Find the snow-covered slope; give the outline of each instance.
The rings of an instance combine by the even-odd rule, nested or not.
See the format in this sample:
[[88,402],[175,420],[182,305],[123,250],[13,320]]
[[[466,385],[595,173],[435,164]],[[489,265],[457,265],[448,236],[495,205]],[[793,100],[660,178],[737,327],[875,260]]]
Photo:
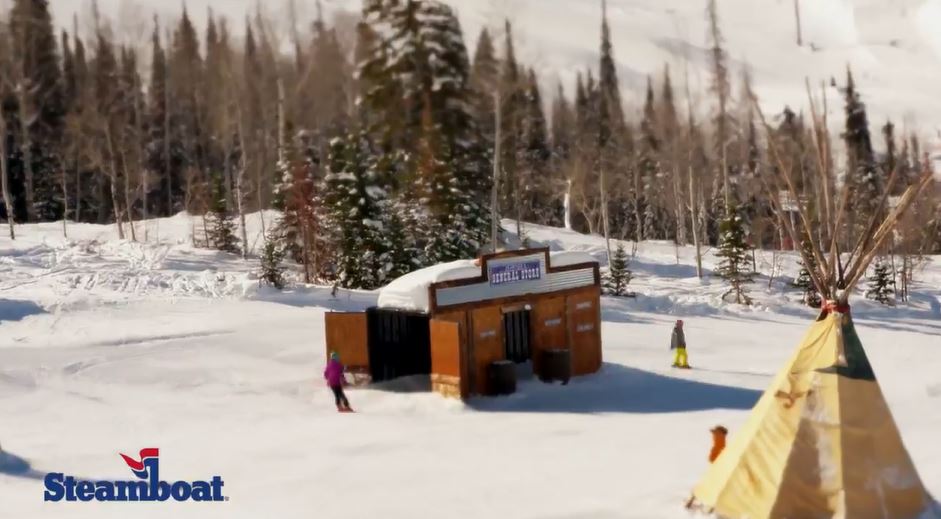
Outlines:
[[[256,263],[191,247],[191,219],[183,215],[148,223],[150,243],[118,242],[113,226],[70,225],[70,240],[62,239],[60,224],[22,225],[16,243],[0,237],[0,446],[0,507],[3,516],[32,518],[185,517],[204,518],[415,517],[433,509],[435,517],[555,517],[684,518],[682,503],[706,466],[710,427],[720,422],[735,434],[756,399],[800,339],[811,316],[780,283],[761,278],[755,284],[756,308],[731,307],[720,303],[721,283],[695,278],[691,250],[662,243],[640,243],[633,263],[638,300],[603,299],[604,368],[561,388],[526,379],[512,397],[473,400],[467,405],[403,385],[349,390],[357,415],[338,415],[323,381],[323,312],[374,305],[376,294],[299,286],[282,294],[258,289],[251,273]],[[941,258],[935,258],[919,275],[914,304],[886,310],[857,300],[854,307],[860,332],[905,441],[929,490],[941,495],[941,415]],[[224,503],[43,503],[41,478],[50,470],[93,479],[133,478],[118,452],[134,455],[143,447],[159,447],[164,480],[224,477]],[[603,260],[603,240],[558,229],[527,226],[526,235],[555,249],[581,250]],[[671,323],[680,316],[686,321],[693,371],[671,371],[668,344]],[[759,268],[767,272],[771,253],[758,253]],[[784,254],[781,268],[793,275],[794,258]],[[252,215],[251,236],[260,231],[260,218]]]
[[[737,75],[745,64],[751,67],[759,97],[769,113],[778,113],[786,105],[806,107],[805,77],[817,88],[832,77],[843,83],[846,65],[852,65],[864,101],[869,103],[871,124],[881,126],[890,117],[901,131],[917,131],[925,138],[935,140],[941,124],[941,101],[935,91],[941,79],[941,0],[800,0],[804,46],[797,46],[793,0],[718,0],[720,15],[734,71]],[[600,31],[600,0],[445,0],[458,9],[470,50],[482,26],[493,27],[501,36],[503,19],[512,19],[519,58],[539,71],[545,88],[553,93],[559,79],[571,96],[576,72],[597,65]],[[689,64],[691,88],[700,96],[709,80],[706,46],[705,0],[607,0],[616,60],[629,111],[638,112],[647,74],[660,75],[665,64],[671,67],[676,87],[682,88],[685,68]],[[99,5],[116,20],[117,31],[133,39],[150,37],[147,28],[152,11],[168,16],[178,16],[179,4],[152,0],[99,0]],[[198,26],[203,27],[208,9],[238,21],[257,4],[255,0],[188,0],[187,7]],[[70,26],[73,12],[87,12],[87,0],[57,0],[51,3],[59,25]],[[264,2],[284,39],[288,33],[287,0]],[[342,11],[359,12],[361,0],[321,0],[328,15]],[[840,125],[842,102],[836,89],[827,86],[831,120],[835,131]],[[298,24],[315,16],[313,2],[296,2]]]

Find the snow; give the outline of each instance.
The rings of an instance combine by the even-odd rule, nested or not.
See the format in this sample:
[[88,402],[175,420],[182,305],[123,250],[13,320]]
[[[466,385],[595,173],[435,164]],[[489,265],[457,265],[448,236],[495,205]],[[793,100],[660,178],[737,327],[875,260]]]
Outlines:
[[[704,258],[705,280],[695,277],[693,249],[664,242],[641,242],[631,262],[637,299],[602,299],[604,366],[599,374],[573,379],[566,387],[521,379],[516,395],[473,399],[466,404],[402,385],[352,388],[347,392],[358,414],[339,415],[321,378],[324,362],[324,312],[359,311],[377,303],[377,293],[298,285],[282,293],[256,284],[257,261],[192,247],[192,219],[180,216],[147,222],[147,243],[117,240],[114,226],[69,225],[70,239],[61,238],[61,223],[20,226],[16,242],[0,236],[0,498],[4,518],[198,518],[415,517],[416,511],[435,510],[436,517],[598,517],[649,519],[689,519],[682,504],[706,468],[711,426],[722,423],[734,436],[760,394],[806,332],[815,311],[799,306],[800,292],[786,287],[798,270],[794,253],[757,252],[758,268],[766,274],[776,260],[786,276],[771,283],[762,275],[751,287],[755,307],[732,306],[719,300],[725,284],[709,276],[718,260],[710,250]],[[860,335],[903,438],[927,489],[941,496],[941,414],[941,261],[935,256],[915,277],[913,301],[891,309],[856,297],[853,311]],[[42,479],[49,470],[92,479],[126,479],[134,477],[117,453],[135,454],[143,447],[161,448],[161,477],[171,480],[223,476],[227,503],[42,503]],[[555,251],[575,251],[605,261],[603,238],[525,224],[530,239]],[[692,371],[670,370],[669,332],[678,316],[685,320]],[[423,273],[429,281],[476,275],[477,268],[468,262]],[[250,241],[260,234],[260,215],[248,215]]]

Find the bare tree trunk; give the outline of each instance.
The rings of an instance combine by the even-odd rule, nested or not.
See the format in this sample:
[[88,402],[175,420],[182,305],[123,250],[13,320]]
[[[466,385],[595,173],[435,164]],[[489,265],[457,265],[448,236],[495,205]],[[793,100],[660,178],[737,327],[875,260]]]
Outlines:
[[802,46],[802,35],[801,18],[800,13],[799,0],[794,0],[794,9],[796,22],[797,44],[798,46]]
[[130,230],[131,237],[132,241],[137,241],[132,212],[132,205],[133,207],[130,191],[129,170],[127,166],[126,154],[122,147],[121,155],[122,169],[124,173],[123,183],[125,204],[125,208],[126,216]]
[[690,207],[690,210],[692,226],[692,230],[695,249],[696,269],[697,277],[703,279],[702,262],[702,257],[700,235],[698,227],[697,203],[696,196],[695,180],[692,166],[690,163],[689,168]]
[[565,229],[572,230],[571,209],[571,199],[572,183],[571,179],[567,179],[566,191],[564,197],[564,221]]
[[67,228],[67,224],[69,208],[68,197],[67,169],[63,164],[61,168],[61,180],[63,195],[63,216],[62,220],[63,232],[63,237],[68,239]]
[[81,138],[76,137],[74,162],[75,168],[75,192],[76,200],[74,212],[74,220],[77,222],[81,222],[81,167],[82,167],[80,159],[81,149]]
[[7,158],[7,127],[4,117],[0,113],[0,183],[2,183],[2,192],[9,230],[10,239],[15,241],[15,232],[14,209],[11,196],[9,182],[9,172]]
[[[243,180],[247,162],[245,158],[245,144],[244,134],[242,126],[241,110],[239,108],[237,112],[238,122],[238,130],[241,147],[243,151],[241,155],[240,166],[236,178],[236,202],[237,210],[239,215],[240,229],[243,246],[242,247],[242,257],[247,258],[249,245],[247,237],[247,233],[244,204]],[[262,223],[262,233],[264,233],[264,224],[263,213],[259,209],[259,213]]]
[[[496,254],[499,240],[499,213],[498,209],[499,199],[498,194],[499,190],[501,145],[501,99],[498,87],[494,94],[495,118],[496,122],[495,127],[494,153],[491,196],[491,238],[492,252]],[[568,226],[568,192],[566,195],[566,221]]]
[[170,132],[169,87],[164,89],[164,106],[163,129],[163,148],[164,170],[164,177],[166,181],[167,191],[167,216],[173,216],[173,194],[172,175],[170,161],[170,141],[171,137]]
[[247,232],[245,214],[242,200],[243,198],[242,180],[243,180],[242,168],[241,167],[236,179],[236,186],[237,208],[239,215],[242,243],[242,255],[243,259],[247,257],[249,245],[247,237]]
[[25,193],[27,216],[28,221],[33,222],[37,220],[37,216],[35,204],[34,179],[34,175],[32,149],[32,142],[30,133],[29,123],[32,119],[28,110],[27,87],[21,81],[17,88],[18,97],[20,132],[23,141],[21,147],[23,168],[25,180]]
[[684,245],[688,242],[686,225],[683,207],[682,184],[679,170],[675,165],[673,169],[674,187],[674,196],[675,216],[677,223],[677,232],[675,241],[678,244]]
[[772,262],[770,274],[768,284],[768,288],[769,292],[772,288],[772,285],[775,278],[777,266],[777,250],[773,247],[771,251],[772,255]]
[[599,173],[599,183],[602,223],[606,249],[606,260],[610,266],[611,254],[610,235],[609,230],[608,203],[606,180],[606,169],[603,163],[603,157],[602,157],[600,170]]
[[109,124],[105,122],[105,130],[107,143],[109,151],[110,183],[110,190],[115,221],[117,227],[119,239],[123,240],[125,237],[122,222],[122,215],[120,209],[119,199],[116,185],[118,181],[118,170],[115,157],[115,151],[111,129]]
[[148,205],[149,201],[148,191],[149,187],[148,169],[144,163],[145,152],[144,135],[142,123],[142,102],[139,88],[135,88],[135,99],[134,108],[135,112],[136,142],[139,156],[138,167],[140,177],[139,186],[142,203],[142,211],[141,218],[144,222],[144,241],[148,241],[147,221],[149,217]]

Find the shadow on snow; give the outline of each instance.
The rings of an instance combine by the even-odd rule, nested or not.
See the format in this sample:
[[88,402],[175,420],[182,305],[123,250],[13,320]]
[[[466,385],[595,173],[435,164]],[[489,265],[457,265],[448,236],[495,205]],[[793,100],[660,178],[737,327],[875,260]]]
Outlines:
[[28,461],[20,457],[8,452],[0,451],[0,475],[6,475],[20,478],[42,480],[46,475],[33,469]]
[[0,299],[0,323],[7,321],[19,321],[29,316],[44,313],[47,311],[33,301],[23,300]]
[[605,363],[598,374],[573,379],[566,387],[544,384],[537,381],[520,383],[516,393],[505,397],[472,399],[468,405],[477,411],[494,412],[575,413],[669,413],[721,409],[747,410],[752,408],[761,395],[760,391],[736,387],[719,385],[671,377],[621,365]]

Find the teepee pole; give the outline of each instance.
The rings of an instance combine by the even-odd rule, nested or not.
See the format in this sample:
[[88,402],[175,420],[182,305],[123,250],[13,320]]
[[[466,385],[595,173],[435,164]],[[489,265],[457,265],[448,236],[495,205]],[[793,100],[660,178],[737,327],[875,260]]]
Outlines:
[[[759,175],[759,179],[765,190],[771,203],[773,211],[779,223],[786,231],[792,242],[797,243],[798,240],[797,233],[790,218],[786,217],[778,199],[779,186],[775,185],[769,185],[764,176]],[[818,269],[807,269],[812,281],[817,289],[825,298],[829,298],[829,289],[820,276]],[[795,247],[806,266],[812,264],[811,257],[807,255],[803,247]],[[812,243],[812,249],[818,248],[816,244]]]
[[[777,144],[773,138],[773,132],[755,98],[753,96],[752,100],[763,126],[769,137],[768,141],[774,158],[781,176],[783,176],[790,193],[796,202],[798,214],[801,220],[803,233],[808,241],[813,245],[814,240],[810,224],[810,220],[803,205],[792,180],[789,169],[785,167],[778,150]],[[814,245],[810,248],[816,260],[816,264],[825,268],[829,265],[826,259],[820,252],[819,247]],[[795,247],[797,247],[799,242],[795,242]]]
[[933,179],[933,172],[927,164],[926,159],[925,170],[919,181],[908,188],[902,196],[898,204],[886,218],[873,238],[873,243],[865,255],[861,256],[849,272],[850,276],[846,288],[847,294],[853,289],[889,236],[900,218],[904,214]]
[[873,212],[870,217],[864,233],[860,235],[846,262],[848,266],[852,265],[854,260],[870,243],[880,226],[878,216],[885,209],[889,196],[895,186],[898,176],[899,168],[895,167],[892,171],[888,182],[876,208]]

